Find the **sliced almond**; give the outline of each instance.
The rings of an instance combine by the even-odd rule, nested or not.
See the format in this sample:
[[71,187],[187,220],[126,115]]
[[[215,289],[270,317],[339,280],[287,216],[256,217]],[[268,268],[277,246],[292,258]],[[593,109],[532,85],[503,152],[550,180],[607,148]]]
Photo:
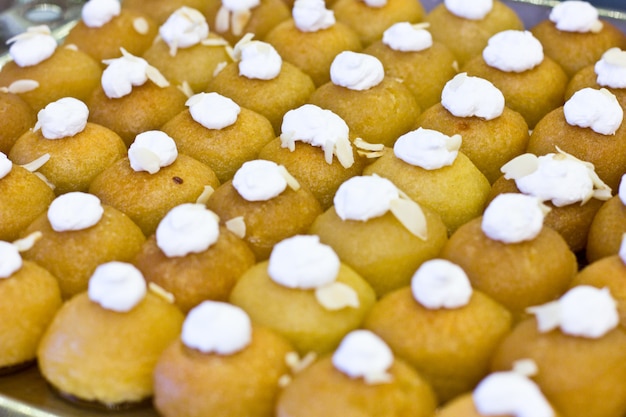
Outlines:
[[149,79],[158,86],[162,88],[168,87],[170,85],[169,81],[165,78],[157,68],[152,66],[148,65],[146,69],[146,74]]
[[175,303],[175,296],[157,284],[153,282],[149,282],[148,285],[148,289],[153,293],[165,301],[171,304]]
[[161,167],[160,164],[160,159],[157,154],[153,152],[149,149],[141,147],[138,147],[133,149],[133,156],[137,159],[139,163],[145,170],[151,174],[153,174],[159,171]]
[[503,165],[500,170],[504,175],[504,179],[518,179],[526,176],[536,171],[539,165],[538,158],[535,154],[527,153],[518,156]]
[[78,51],[79,49],[77,45],[72,43],[67,43],[69,44],[64,45],[64,49],[65,48],[69,50]]
[[315,296],[319,304],[327,310],[332,311],[340,310],[347,307],[358,308],[360,304],[358,295],[354,289],[346,284],[339,282],[334,282],[315,289]]
[[252,11],[249,9],[246,10],[236,11],[232,13],[231,18],[231,30],[233,35],[239,36],[243,33],[244,29],[250,20],[252,16]]
[[557,300],[540,306],[528,307],[525,311],[536,316],[539,332],[545,333],[555,329],[560,326],[561,318],[559,301]]
[[47,153],[28,163],[21,165],[22,167],[31,172],[35,172],[36,171],[40,168],[47,162],[50,160],[51,156],[49,153]]
[[[213,77],[217,76],[228,64],[229,63],[225,61],[221,61],[223,62],[218,63],[215,68],[213,73]],[[232,50],[230,47],[228,50]]]
[[182,92],[189,98],[193,97],[195,94],[193,90],[189,84],[186,80],[182,82],[177,88]]
[[538,367],[535,361],[531,359],[522,359],[514,361],[513,365],[512,370],[517,373],[525,376],[530,377],[534,376],[538,374]]
[[24,252],[31,249],[34,245],[43,235],[41,231],[36,231],[21,239],[19,239],[11,243],[17,248],[18,252]]
[[279,165],[278,168],[280,173],[286,181],[288,186],[294,191],[298,191],[301,187],[299,183],[296,178],[291,175],[283,165]]
[[351,143],[348,138],[340,139],[336,141],[334,153],[335,153],[339,162],[343,167],[347,169],[351,167],[354,163],[354,155]]
[[230,11],[226,7],[222,6],[218,11],[216,15],[215,26],[215,30],[218,32],[223,33],[228,31],[230,27]]
[[285,357],[285,362],[290,369],[293,374],[296,374],[302,371],[311,365],[317,358],[317,354],[314,352],[308,352],[305,356],[301,358],[297,352],[289,352]]
[[238,216],[225,222],[225,227],[237,236],[242,239],[246,237],[246,227],[245,220],[243,216]]
[[364,375],[364,380],[366,384],[371,385],[376,385],[390,383],[394,380],[391,374],[384,372],[375,372],[377,373],[372,373]]
[[419,204],[408,198],[401,198],[403,197],[390,201],[390,210],[399,222],[411,233],[417,237],[425,241],[428,237],[427,222],[424,213]]
[[40,85],[38,81],[29,79],[21,79],[15,81],[8,86],[6,91],[13,94],[20,94],[29,92],[39,88]]
[[221,38],[208,38],[201,41],[202,46],[203,45],[208,46],[217,46],[221,47],[224,46],[228,46],[229,44],[225,39]]
[[134,19],[133,20],[133,27],[136,32],[142,35],[147,35],[149,31],[149,24],[147,20],[143,17],[138,17]]

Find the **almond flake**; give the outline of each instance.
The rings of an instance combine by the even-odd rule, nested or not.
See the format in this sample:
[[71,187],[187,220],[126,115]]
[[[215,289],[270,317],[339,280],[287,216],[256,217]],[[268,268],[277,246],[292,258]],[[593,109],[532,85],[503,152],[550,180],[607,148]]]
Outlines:
[[197,197],[196,203],[201,204],[205,204],[213,193],[214,192],[214,188],[209,185],[205,185],[203,191],[198,198]]
[[134,148],[134,156],[138,161],[140,166],[144,168],[144,170],[152,174],[156,173],[161,169],[160,163],[160,159],[157,154],[153,152],[149,149],[141,147]]
[[236,36],[240,36],[243,32],[244,29],[250,20],[252,16],[252,12],[248,9],[249,10],[245,10],[237,11],[233,12],[231,16],[232,34]]
[[522,359],[514,361],[513,368],[512,366],[513,371],[524,376],[530,377],[534,376],[538,374],[538,367],[535,361],[531,359]]
[[558,300],[550,302],[543,305],[530,307],[526,309],[526,312],[536,316],[539,332],[545,333],[555,329],[560,326],[561,319],[560,310],[560,305]]
[[277,383],[280,388],[284,388],[288,386],[291,382],[292,381],[292,377],[289,375],[285,374],[280,376]]
[[234,45],[233,50],[232,57],[234,61],[240,60],[243,47],[248,43],[251,42],[254,37],[254,33],[248,33],[245,35]]
[[317,354],[314,352],[308,352],[305,356],[301,358],[297,352],[288,352],[285,357],[285,363],[290,369],[293,374],[296,374],[302,371],[311,365],[317,358]]
[[357,149],[357,153],[361,156],[363,156],[369,159],[380,158],[385,152],[385,146],[382,144],[377,144],[371,143],[366,141],[361,138],[357,138],[354,140],[354,144]]
[[246,227],[245,220],[243,216],[239,216],[226,221],[225,224],[226,228],[237,236],[242,239],[246,237]]
[[375,385],[384,384],[392,382],[393,378],[391,375],[385,372],[377,372],[364,375],[364,380],[367,385]]
[[390,201],[390,211],[396,218],[408,231],[417,237],[425,241],[428,237],[427,228],[427,224],[425,215],[419,204],[409,198],[401,193],[401,197]]
[[208,38],[201,41],[202,46],[203,45],[208,46],[228,46],[229,44],[225,39],[221,38]]
[[599,20],[597,20],[592,26],[589,31],[596,34],[602,31],[603,27],[603,23]]
[[35,80],[27,79],[21,79],[15,81],[8,86],[7,92],[14,94],[20,94],[29,92],[34,90],[39,87],[39,83]]
[[133,20],[133,27],[136,32],[142,35],[147,35],[149,31],[149,24],[147,20],[143,17],[138,17]]
[[332,311],[339,310],[348,307],[357,308],[360,306],[358,295],[353,288],[343,283],[337,282],[332,283],[316,288],[315,292],[315,296],[319,304],[327,310]]
[[43,181],[47,185],[53,190],[56,188],[55,184],[51,183],[47,178],[46,176],[39,172],[34,172],[34,176],[35,175]]
[[19,239],[11,243],[15,246],[19,252],[23,252],[31,249],[34,245],[43,235],[41,231],[36,231],[21,239]]
[[189,98],[191,98],[195,94],[188,82],[188,81],[184,80],[181,84],[177,86],[178,89]]
[[278,165],[278,169],[280,173],[286,181],[288,186],[294,191],[298,191],[300,189],[300,185],[296,178],[291,175],[283,165]]
[[171,304],[175,303],[175,298],[173,294],[169,292],[157,284],[153,282],[149,282],[148,285],[148,289],[154,293],[156,295],[165,301]]
[[155,67],[148,65],[146,69],[146,74],[149,79],[158,86],[162,88],[168,87],[170,85],[166,78],[161,74],[159,70]]
[[500,170],[504,175],[504,179],[518,179],[526,176],[536,171],[539,165],[538,158],[535,154],[527,153],[518,156],[503,165]]
[[50,160],[51,156],[49,153],[47,153],[26,164],[20,166],[31,172],[35,172],[36,171],[40,168],[47,162]]
[[72,43],[69,43],[63,46],[65,47],[63,48],[74,51],[78,51],[79,49],[77,45]]
[[[213,73],[213,77],[217,76],[228,64],[228,62],[224,61],[221,62],[217,64]],[[227,51],[232,51],[232,48],[228,48]]]

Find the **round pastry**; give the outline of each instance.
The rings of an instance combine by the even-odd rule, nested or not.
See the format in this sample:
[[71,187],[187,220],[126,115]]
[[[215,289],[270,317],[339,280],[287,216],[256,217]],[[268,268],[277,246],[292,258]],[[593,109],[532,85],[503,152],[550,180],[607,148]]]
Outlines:
[[84,403],[111,409],[128,407],[149,400],[153,393],[153,370],[162,351],[179,336],[184,318],[183,314],[174,306],[159,296],[147,290],[145,282],[140,272],[129,264],[118,262],[111,262],[100,265],[89,280],[89,289],[68,300],[56,314],[40,342],[37,353],[38,366],[43,377],[63,398],[73,402]]
[[430,417],[435,413],[436,399],[431,387],[416,371],[400,359],[394,356],[390,348],[377,336],[366,330],[355,330],[347,335],[333,354],[324,356],[296,375],[280,394],[276,409],[276,417],[307,417],[322,416],[332,417],[383,415],[387,417],[413,416],[418,417]]
[[63,39],[63,45],[74,45],[92,57],[96,62],[101,63],[105,60],[116,58],[120,56],[120,48],[123,48],[133,55],[140,55],[149,48],[158,33],[158,25],[149,15],[122,6],[119,0],[89,0],[82,6],[81,17]]
[[241,275],[256,263],[254,254],[245,242],[223,226],[219,226],[219,218],[202,204],[187,203],[178,206],[169,211],[159,224],[155,234],[150,236],[134,258],[133,263],[141,271],[147,282],[154,283],[173,295],[175,304],[185,313],[205,300],[225,301]]
[[334,112],[345,121],[354,135],[370,143],[391,146],[399,136],[417,127],[416,120],[421,110],[410,90],[400,81],[385,75],[383,64],[372,55],[348,51],[344,51],[337,55],[333,61],[330,72],[331,81],[317,88],[309,98],[309,103]]
[[371,44],[363,52],[374,56],[382,62],[387,76],[401,80],[413,93],[420,108],[426,110],[440,101],[442,91],[446,83],[456,75],[458,67],[456,58],[449,48],[442,43],[433,41],[432,37],[426,25],[420,24],[412,25],[408,22],[399,22],[388,28],[384,33],[382,39]]
[[494,354],[492,365],[493,370],[510,370],[517,361],[530,359],[535,362],[537,373],[532,377],[548,400],[563,417],[571,417],[584,415],[600,417],[618,417],[626,412],[626,339],[626,334],[621,327],[613,298],[608,290],[585,286],[577,286],[568,291],[557,301],[532,309],[535,316],[520,322],[504,340]]
[[577,260],[564,239],[556,232],[543,224],[545,209],[537,198],[520,194],[502,194],[495,198],[489,205],[481,217],[474,219],[457,229],[442,250],[440,256],[458,265],[466,272],[473,287],[489,296],[509,309],[517,320],[523,317],[527,307],[550,301],[561,295],[567,288],[577,269]]
[[138,135],[129,149],[127,157],[120,160],[105,170],[92,181],[89,192],[99,197],[104,204],[111,205],[127,215],[140,227],[146,237],[154,233],[159,223],[168,211],[181,203],[193,203],[203,199],[207,189],[215,189],[220,185],[216,174],[206,165],[189,156],[178,153],[174,140],[161,131],[148,131]]
[[188,108],[184,110],[162,126],[161,130],[173,138],[180,152],[194,158],[212,168],[221,183],[231,179],[244,162],[258,158],[259,153],[264,146],[275,138],[274,130],[270,122],[265,117],[258,113],[238,105],[230,99],[215,93],[199,93],[188,100],[186,104]]
[[166,348],[160,357],[154,370],[154,405],[159,415],[166,417],[184,416],[189,417],[272,417],[281,382],[289,372],[286,359],[293,352],[289,343],[277,334],[250,321],[246,314],[240,309],[225,303],[205,301],[190,312],[184,322],[181,337]]
[[48,26],[35,26],[30,28],[25,32],[11,39],[12,43],[9,51],[12,59],[4,65],[0,71],[0,86],[7,87],[9,91],[17,94],[32,107],[34,111],[38,111],[50,103],[64,97],[74,97],[84,101],[98,85],[102,71],[99,63],[86,53],[71,47],[57,47],[57,41],[51,34]]
[[283,60],[273,47],[267,43],[259,41],[252,41],[249,36],[242,39],[235,47],[235,62],[229,64],[225,67],[210,81],[206,91],[218,93],[232,99],[239,105],[261,114],[269,120],[274,128],[275,134],[279,133],[283,116],[289,110],[304,104],[314,90],[315,86],[310,76],[294,65]]
[[311,77],[314,83],[318,87],[330,81],[330,67],[335,56],[339,53],[348,50],[357,52],[362,50],[361,42],[355,31],[343,23],[336,21],[333,12],[327,9],[323,0],[297,0],[294,5],[291,18],[278,24],[264,37],[264,41],[268,42],[274,47],[284,60],[297,66]]
[[310,235],[298,235],[286,239],[276,244],[268,261],[263,261],[246,271],[234,287],[229,299],[231,303],[244,309],[254,322],[274,330],[288,340],[302,357],[312,353],[319,355],[333,352],[347,333],[358,328],[376,300],[375,292],[366,281],[341,261],[330,247],[319,242],[319,237]]
[[122,50],[122,57],[107,61],[108,66],[102,73],[101,85],[92,92],[86,103],[90,111],[90,121],[107,127],[121,136],[128,148],[137,135],[146,131],[157,129],[183,110],[187,97],[177,86],[172,85],[153,67],[149,65],[147,61]]
[[37,347],[44,332],[62,303],[59,287],[56,279],[50,272],[33,262],[23,261],[19,252],[21,248],[16,245],[0,240],[0,258],[2,262],[0,269],[0,313],[4,319],[0,323],[0,375],[16,371],[30,365],[35,361]]
[[217,214],[222,221],[227,222],[234,231],[248,243],[255,254],[257,261],[267,260],[274,245],[285,238],[305,232],[322,211],[319,203],[311,191],[297,182],[285,168],[273,162],[259,159],[245,162],[231,180],[221,185],[209,198],[206,204],[208,208]]
[[111,206],[103,205],[95,195],[73,191],[57,197],[51,204],[47,211],[34,220],[22,233],[22,238],[36,233],[38,236],[33,246],[22,254],[25,259],[33,261],[49,270],[58,280],[63,298],[67,299],[87,289],[89,279],[96,267],[102,263],[110,261],[130,261],[141,248],[145,238],[138,226],[127,216]]
[[332,200],[338,188],[343,182],[352,177],[361,174],[367,162],[365,158],[359,155],[360,150],[354,146],[354,137],[350,135],[349,128],[343,119],[331,111],[310,104],[306,104],[298,108],[288,111],[283,118],[281,135],[264,146],[259,153],[259,158],[269,160],[286,167],[289,172],[315,195],[324,211],[333,205]]
[[223,65],[232,62],[228,50],[229,46],[227,41],[214,33],[209,33],[209,27],[203,14],[198,10],[187,7],[182,7],[173,13],[159,29],[159,36],[143,54],[142,57],[155,67],[171,82],[176,85],[187,84],[193,92],[200,92],[205,90],[214,73]]
[[425,17],[424,21],[429,23],[429,29],[435,41],[443,43],[452,51],[461,66],[474,57],[480,54],[486,46],[490,37],[504,30],[524,30],[524,23],[513,8],[501,1],[494,1],[472,2],[450,1],[444,1],[435,6]]
[[586,259],[590,264],[602,258],[618,254],[621,246],[623,235],[626,231],[626,183],[625,178],[623,175],[616,195],[605,201],[595,214],[589,229],[585,251]]
[[35,125],[36,121],[36,114],[30,106],[17,94],[6,91],[0,91],[0,116],[2,119],[2,130],[0,130],[0,152],[8,154],[15,141],[24,133]]
[[54,187],[54,191],[57,195],[74,191],[87,191],[92,180],[104,170],[126,156],[126,146],[121,137],[113,131],[96,123],[88,122],[89,109],[83,102],[71,97],[65,97],[49,104],[38,113],[38,121],[34,128],[26,132],[16,141],[9,154],[9,158],[18,164],[26,164],[42,157],[49,159],[38,169]]
[[462,141],[460,151],[469,158],[492,184],[501,176],[500,168],[513,158],[525,152],[529,137],[528,125],[523,116],[506,105],[502,92],[488,81],[482,78],[469,76],[465,73],[461,73],[448,82],[443,89],[440,102],[427,109],[419,116],[417,123],[420,127],[438,131],[450,136],[461,135]]
[[544,55],[541,44],[529,31],[513,30],[505,30],[492,36],[482,53],[469,60],[461,69],[469,75],[483,78],[492,82],[504,95],[507,106],[521,114],[525,119],[531,130],[542,117],[552,110],[563,105],[563,98],[568,79],[567,75],[564,71],[554,60]]
[[449,235],[460,226],[482,214],[491,189],[490,183],[468,157],[459,150],[463,143],[459,134],[451,137],[434,130],[419,128],[400,137],[395,143],[393,149],[386,148],[381,156],[362,171],[365,176],[375,174],[389,179],[415,201],[439,214],[447,227]]
[[542,20],[530,29],[534,36],[542,43],[545,54],[551,58],[560,65],[570,78],[581,69],[598,61],[607,50],[614,47],[626,49],[626,34],[607,20],[599,18],[598,10],[588,1],[568,1],[556,4],[551,10],[548,19]]
[[382,38],[384,31],[394,23],[406,21],[413,23],[422,21],[425,16],[425,9],[420,1],[412,0],[335,0],[331,6],[338,22],[342,22],[352,28],[358,35],[364,47]]
[[411,285],[387,294],[374,305],[362,326],[377,334],[388,344],[395,354],[417,370],[432,386],[440,402],[444,403],[472,389],[488,372],[492,353],[510,329],[512,324],[512,315],[507,309],[479,291],[473,290],[465,272],[455,264],[441,259],[433,259],[422,264],[412,278]]
[[122,3],[122,8],[132,10],[146,15],[153,19],[158,25],[162,24],[178,9],[182,7],[189,7],[199,10],[203,10],[207,5],[207,0],[152,0],[149,2],[145,2],[145,0],[124,0]]
[[318,235],[322,242],[332,247],[340,258],[344,262],[368,281],[379,297],[393,290],[409,284],[413,274],[422,263],[437,256],[447,240],[447,229],[439,215],[426,207],[421,207],[403,193],[390,181],[384,178],[373,175],[352,177],[340,186],[334,198],[334,205],[317,218],[309,230],[309,233]]

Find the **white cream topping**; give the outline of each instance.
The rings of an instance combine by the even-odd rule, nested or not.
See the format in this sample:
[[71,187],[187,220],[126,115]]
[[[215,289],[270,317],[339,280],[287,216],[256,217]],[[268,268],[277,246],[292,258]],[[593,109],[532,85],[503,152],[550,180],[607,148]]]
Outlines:
[[622,204],[626,205],[626,174],[624,174],[621,178],[618,190],[618,195],[622,203]]
[[163,40],[170,46],[170,55],[175,56],[178,48],[187,48],[196,45],[208,37],[209,33],[209,26],[204,15],[199,10],[184,6],[172,13],[159,29],[159,34]]
[[396,157],[411,165],[417,166],[427,170],[435,170],[443,167],[452,165],[456,158],[462,141],[460,135],[455,135],[451,137],[435,130],[421,128],[411,131],[399,137],[394,144],[393,150]]
[[21,67],[34,66],[44,61],[53,55],[58,45],[48,26],[42,25],[29,27],[26,31],[9,39],[6,43],[10,45],[9,53],[14,62]]
[[441,259],[433,259],[425,262],[420,266],[413,276],[411,282],[411,288],[413,296],[417,302],[429,309],[454,309],[462,307],[468,304],[473,292],[469,279],[463,269],[459,266],[447,260]]
[[499,195],[493,199],[484,212],[481,225],[483,232],[491,239],[507,243],[517,243],[534,239],[542,231],[545,214],[547,209],[538,198],[524,194],[514,193],[505,193]]
[[602,23],[599,19],[599,15],[598,10],[590,3],[585,1],[570,0],[557,3],[552,9],[549,15],[549,19],[553,22],[558,30],[569,32],[578,32],[582,33],[593,32],[598,33],[602,28]]
[[9,278],[22,267],[23,261],[17,246],[11,243],[4,241],[0,241],[0,279],[4,279]]
[[625,232],[622,236],[622,238],[620,246],[618,253],[618,255],[623,263],[626,264],[626,234]]
[[460,73],[446,83],[442,91],[441,98],[441,103],[443,107],[456,117],[478,117],[487,120],[492,120],[502,115],[505,107],[505,99],[503,93],[494,85],[488,80],[481,78],[467,75],[467,73]]
[[619,325],[619,315],[616,302],[611,295],[608,288],[598,288],[586,285],[574,286],[558,300],[539,306],[527,308],[528,313],[535,314],[540,332],[547,332],[559,328],[564,333],[569,335],[595,339],[601,337]]
[[620,49],[616,47],[608,50],[603,54],[600,60],[595,63],[594,70],[597,76],[596,81],[601,86],[620,89],[622,88],[626,88],[626,51]]
[[471,20],[480,20],[486,17],[491,11],[493,7],[493,0],[475,0],[471,1],[463,0],[444,0],[444,3],[447,10],[458,17]]
[[491,373],[480,382],[473,391],[472,396],[476,409],[480,415],[485,416],[507,415],[517,417],[553,417],[555,413],[536,383],[526,376],[513,371]]
[[59,232],[83,230],[91,227],[97,224],[101,219],[104,212],[100,199],[95,195],[83,192],[70,192],[58,196],[51,203],[47,211],[47,216],[53,230]]
[[107,65],[102,74],[101,81],[101,85],[108,98],[121,98],[131,93],[133,86],[140,86],[150,80],[160,87],[165,87],[170,84],[157,69],[153,67],[143,58],[134,56],[121,48],[122,57],[102,61]]
[[368,7],[377,8],[381,8],[387,5],[387,0],[362,0]]
[[315,235],[297,235],[277,243],[270,254],[268,268],[268,274],[273,281],[288,288],[309,289],[318,288],[336,281],[340,266],[340,259],[330,246],[321,243],[319,237]]
[[97,303],[107,310],[111,310],[117,312],[127,312],[131,310],[144,299],[147,292],[147,286],[144,278],[141,272],[133,265],[129,263],[116,261],[112,261],[99,265],[95,270],[89,281],[88,288],[88,295],[91,301]]
[[544,59],[543,47],[539,40],[529,31],[513,30],[505,30],[494,35],[488,40],[488,44],[484,49],[482,55],[487,65],[505,72],[523,72],[532,69],[541,63]]
[[181,257],[191,253],[199,253],[205,251],[219,239],[219,222],[216,214],[206,208],[204,204],[187,203],[175,207],[168,212],[160,222],[156,230],[156,239],[157,245],[167,257]]
[[394,360],[393,352],[381,338],[372,332],[367,330],[353,330],[344,337],[339,346],[332,355],[332,362],[335,368],[352,378],[364,378],[366,382],[383,382],[388,381],[391,377],[386,373],[392,365]]
[[4,178],[6,176],[11,172],[13,164],[12,163],[8,158],[6,154],[0,152],[0,179]]
[[89,0],[82,6],[81,15],[82,20],[87,27],[93,28],[97,28],[101,27],[112,20],[114,18],[120,15],[121,11],[121,4],[119,0]]
[[171,165],[178,158],[178,153],[175,141],[165,133],[161,131],[154,130],[140,133],[136,136],[134,141],[130,146],[128,152],[128,156],[131,168],[137,172],[145,171],[153,174],[159,171],[163,167]]
[[230,355],[242,350],[250,344],[252,339],[252,323],[246,312],[238,307],[224,302],[212,301],[205,301],[190,310],[182,326],[181,339],[186,346],[206,354],[213,353],[220,355]]
[[391,201],[400,198],[400,194],[397,188],[389,179],[373,175],[371,176],[356,176],[347,180],[340,185],[334,197],[334,206],[338,216],[343,220],[351,220],[364,221],[387,214],[391,207]]
[[564,107],[564,113],[566,121],[571,125],[583,128],[590,128],[595,132],[604,135],[613,135],[621,125],[623,120],[624,112],[615,95],[606,89],[583,88],[574,93],[570,99],[565,102]]
[[324,151],[326,163],[331,164],[335,154],[343,167],[348,168],[354,164],[354,157],[349,136],[349,128],[346,122],[339,116],[330,110],[324,109],[312,104],[306,104],[298,108],[290,110],[284,115],[281,130],[281,146],[287,148],[291,151],[295,151],[295,142],[300,141],[320,148]]
[[270,80],[276,78],[280,73],[282,66],[282,58],[271,44],[265,42],[252,40],[252,35],[250,34],[243,37],[234,47],[234,58],[239,61],[238,66],[240,75],[250,79]]
[[357,91],[367,90],[379,84],[384,80],[384,69],[383,65],[379,59],[371,55],[349,51],[343,51],[336,56],[333,61],[330,68],[330,76],[333,84]]
[[46,139],[60,139],[73,136],[83,131],[87,124],[89,114],[89,110],[86,104],[76,98],[68,97],[64,97],[47,105],[37,113],[38,120],[35,126],[35,131],[41,128],[42,134]]
[[263,160],[254,160],[246,162],[238,169],[233,178],[232,185],[243,198],[248,201],[267,201],[281,194],[287,187],[287,181],[282,173],[279,165],[271,161]]
[[197,122],[208,129],[212,129],[219,130],[232,125],[237,121],[241,108],[231,99],[214,92],[209,93],[199,93],[189,98],[186,103],[189,109],[192,118]]
[[292,14],[295,26],[302,32],[314,32],[332,27],[336,21],[333,11],[326,8],[325,0],[296,0],[292,10]]
[[222,5],[227,9],[232,12],[244,11],[245,10],[250,10],[260,5],[260,0],[222,0]]
[[428,49],[433,46],[433,40],[430,32],[420,25],[414,25],[408,22],[399,22],[390,26],[383,34],[382,42],[390,48],[397,51],[406,52],[417,52]]

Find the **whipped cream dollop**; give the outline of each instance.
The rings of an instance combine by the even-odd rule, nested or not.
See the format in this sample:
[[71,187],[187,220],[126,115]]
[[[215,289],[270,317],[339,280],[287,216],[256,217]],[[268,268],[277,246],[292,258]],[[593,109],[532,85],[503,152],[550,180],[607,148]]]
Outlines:
[[163,24],[159,27],[159,34],[163,40],[170,46],[170,55],[175,56],[178,48],[187,48],[196,45],[208,37],[209,33],[209,26],[204,15],[199,11],[191,7],[183,6],[173,12]]
[[585,1],[569,0],[557,3],[552,9],[549,15],[549,19],[553,22],[558,30],[569,32],[576,32],[585,33],[592,32],[596,33],[602,30],[603,25],[599,18],[598,10],[590,3]]
[[207,354],[214,353],[221,355],[231,355],[245,348],[252,342],[252,323],[246,312],[238,307],[224,302],[212,301],[205,301],[190,310],[182,326],[181,339],[186,346]]
[[296,27],[303,32],[314,32],[332,27],[336,22],[333,10],[327,9],[324,0],[295,0],[292,12],[292,16]]
[[387,372],[392,365],[394,360],[393,353],[386,343],[378,336],[372,332],[367,330],[354,330],[347,334],[333,354],[332,358],[332,362],[335,368],[352,378],[363,378],[368,383],[382,382],[389,381],[390,377]]
[[399,22],[390,26],[383,34],[382,42],[390,48],[397,51],[406,52],[417,52],[428,49],[433,46],[433,39],[431,33],[425,28],[420,25],[415,25],[408,22]]
[[23,261],[17,246],[11,243],[4,241],[0,241],[0,279],[4,279],[9,278],[22,267]]
[[447,260],[441,259],[433,259],[425,262],[420,266],[413,276],[411,282],[411,288],[414,299],[423,306],[429,309],[455,309],[464,306],[468,304],[472,295],[473,291],[468,277],[464,270],[459,266]]
[[6,154],[0,152],[0,179],[4,178],[6,176],[11,172],[13,164],[12,163],[8,158]]
[[360,91],[367,90],[376,86],[382,82],[384,78],[384,69],[383,65],[379,59],[371,55],[350,51],[343,51],[336,56],[331,64],[330,71],[331,81],[336,85],[350,89]]
[[275,78],[280,74],[282,66],[282,58],[276,50],[271,44],[261,41],[251,40],[252,36],[251,34],[242,38],[234,47],[234,57],[239,60],[238,65],[240,75],[250,79],[270,80]]
[[131,310],[144,299],[147,292],[147,286],[144,278],[141,272],[133,265],[129,263],[116,261],[112,261],[100,265],[96,268],[89,281],[88,288],[88,295],[91,301],[95,302],[102,306],[103,308],[117,312],[127,312]]
[[260,5],[261,0],[221,0],[222,6],[232,12],[245,11],[250,10]]
[[479,414],[484,416],[507,415],[518,417],[555,417],[554,411],[536,383],[526,376],[513,371],[491,373],[478,384],[472,393],[473,402]]
[[189,109],[192,119],[208,129],[219,130],[232,125],[237,121],[241,108],[231,99],[214,92],[208,93],[199,93],[189,98],[186,103]]
[[267,201],[281,194],[287,187],[288,183],[279,165],[274,162],[266,160],[252,160],[244,163],[236,172],[231,183],[241,197],[248,201]]
[[621,125],[623,120],[624,112],[615,95],[606,89],[584,88],[575,92],[570,99],[565,102],[563,111],[568,124],[584,128],[590,128],[595,132],[604,135],[613,135]]
[[178,158],[178,153],[175,141],[168,135],[164,132],[156,130],[139,133],[135,138],[128,151],[128,156],[131,168],[137,172],[145,171],[151,174],[158,172],[162,168],[171,165]]
[[621,178],[618,190],[618,194],[620,201],[621,199],[622,204],[626,205],[626,174],[624,174]]
[[98,28],[103,26],[121,14],[121,4],[119,0],[88,0],[83,6],[81,10],[81,16],[82,20],[87,27],[94,28]]
[[373,8],[381,8],[387,5],[388,0],[360,0],[367,5],[366,6]]
[[417,130],[411,131],[399,137],[394,144],[393,150],[396,157],[411,165],[420,167],[427,170],[435,170],[443,167],[452,165],[456,159],[460,147],[462,142],[460,135],[449,136],[435,130],[419,128]]
[[626,264],[626,234],[625,232],[622,236],[622,238],[620,246],[618,253],[618,255],[623,263]]
[[526,310],[536,316],[539,332],[547,332],[559,328],[564,333],[569,335],[595,339],[603,336],[619,325],[619,316],[617,305],[608,288],[600,288],[584,285],[574,287],[568,291],[558,300],[539,306],[529,308]]
[[134,86],[140,86],[150,80],[160,87],[165,87],[170,84],[157,69],[149,64],[145,59],[133,55],[121,48],[122,56],[117,58],[102,61],[108,66],[104,70],[101,77],[101,85],[107,97],[114,99],[123,97],[131,93]]
[[539,40],[529,31],[515,30],[504,30],[494,35],[488,40],[488,44],[483,50],[482,55],[487,65],[505,72],[523,72],[532,69],[541,63],[544,59],[543,47]]
[[324,109],[312,104],[306,104],[298,108],[290,110],[284,115],[281,130],[281,146],[287,148],[291,151],[295,151],[295,142],[300,141],[320,148],[324,151],[326,163],[332,164],[334,154],[343,167],[348,168],[354,164],[354,158],[351,142],[349,138],[349,128],[346,122],[339,116],[330,110]]
[[490,239],[500,241],[506,243],[517,243],[534,239],[542,230],[545,216],[547,209],[538,198],[528,195],[516,193],[505,193],[499,195],[493,199],[484,212],[481,225],[482,230]]
[[487,120],[492,120],[502,115],[505,107],[505,99],[503,93],[494,85],[489,81],[480,77],[468,76],[467,73],[460,73],[445,84],[441,96],[441,103],[443,107],[456,117],[478,117]]
[[86,104],[76,98],[70,97],[65,97],[50,103],[38,112],[37,116],[38,120],[35,126],[35,130],[41,129],[42,135],[47,139],[61,139],[67,137],[71,137],[83,131],[87,124],[89,114],[89,110]]
[[53,55],[58,45],[57,41],[51,34],[50,28],[44,25],[29,27],[26,31],[11,38],[6,42],[9,46],[9,53],[14,62],[21,67],[27,67],[36,65],[44,61]]
[[471,20],[480,20],[487,16],[491,11],[493,7],[493,0],[475,0],[471,1],[463,0],[444,0],[444,3],[447,10],[458,17]]
[[82,192],[68,192],[57,197],[53,200],[48,209],[47,214],[48,219],[53,230],[59,232],[83,230],[91,227],[97,224],[101,219],[104,213],[104,209],[99,198],[93,194]]
[[335,195],[333,200],[336,213],[343,220],[349,220],[366,221],[372,218],[379,217],[387,213],[391,207],[391,201],[400,198],[399,190],[389,179],[373,175],[371,176],[356,176],[347,180],[340,185]]
[[626,51],[620,49],[620,48],[615,47],[609,49],[602,55],[601,59],[596,62],[594,66],[594,70],[596,74],[596,81],[600,86],[619,89],[626,88]]
[[204,204],[187,203],[175,207],[169,211],[159,223],[156,232],[156,239],[157,245],[167,257],[181,257],[191,253],[199,253],[205,251],[219,239],[219,222],[216,214],[209,210]]

